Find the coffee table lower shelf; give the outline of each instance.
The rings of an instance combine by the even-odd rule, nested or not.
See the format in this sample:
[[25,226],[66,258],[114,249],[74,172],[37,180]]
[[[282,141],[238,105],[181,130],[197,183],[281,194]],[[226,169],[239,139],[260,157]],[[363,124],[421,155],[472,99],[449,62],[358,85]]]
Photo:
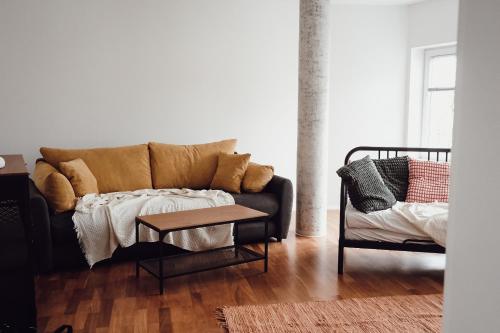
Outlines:
[[137,261],[137,268],[136,273],[139,274],[139,266],[160,280],[160,293],[163,293],[163,279],[220,268],[230,266],[261,260],[264,260],[264,271],[267,271],[267,262],[265,254],[261,254],[241,245],[230,246],[202,251],[158,258],[146,259]]

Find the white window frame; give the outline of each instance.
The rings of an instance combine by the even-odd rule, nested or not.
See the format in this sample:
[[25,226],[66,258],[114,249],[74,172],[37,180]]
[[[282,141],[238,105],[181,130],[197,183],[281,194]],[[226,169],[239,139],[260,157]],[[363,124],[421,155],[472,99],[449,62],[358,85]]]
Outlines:
[[430,133],[428,133],[430,118],[430,112],[429,108],[430,104],[430,92],[435,91],[455,91],[455,86],[451,87],[438,87],[429,89],[429,80],[430,62],[433,58],[443,56],[452,55],[456,55],[457,52],[456,45],[449,46],[428,48],[424,49],[423,60],[423,76],[422,99],[420,138],[420,145],[424,147],[429,146],[429,141]]

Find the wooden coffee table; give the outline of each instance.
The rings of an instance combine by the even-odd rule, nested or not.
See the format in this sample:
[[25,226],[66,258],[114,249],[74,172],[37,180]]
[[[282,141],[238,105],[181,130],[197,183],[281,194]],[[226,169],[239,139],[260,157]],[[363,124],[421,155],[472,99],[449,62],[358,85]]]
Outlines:
[[[261,260],[264,260],[264,272],[267,272],[268,264],[268,214],[263,212],[238,205],[225,206],[142,216],[136,217],[136,243],[139,243],[139,225],[142,224],[159,233],[159,258],[146,259],[142,260],[139,257],[136,261],[136,275],[138,278],[140,267],[159,279],[160,294],[163,294],[163,281],[167,278],[245,263]],[[263,255],[246,247],[236,244],[229,246],[202,251],[170,256],[162,256],[163,240],[166,235],[171,232],[190,229],[234,223],[235,239],[239,238],[237,225],[263,219],[265,226],[265,247]]]

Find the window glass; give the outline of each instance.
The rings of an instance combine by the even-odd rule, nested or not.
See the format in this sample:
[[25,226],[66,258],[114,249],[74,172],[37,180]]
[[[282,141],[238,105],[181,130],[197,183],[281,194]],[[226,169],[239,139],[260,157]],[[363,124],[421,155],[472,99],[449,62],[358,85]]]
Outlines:
[[446,55],[444,56],[440,56],[432,57],[429,62],[429,82],[428,89],[437,88],[455,88],[456,70],[456,55]]
[[456,76],[456,63],[457,61],[455,48],[445,47],[447,48],[433,48],[426,51],[425,61],[426,79],[424,93],[424,101],[422,113],[422,131],[421,144],[424,146],[444,148],[451,148],[454,110],[455,84]]
[[452,141],[453,116],[454,106],[454,97],[455,93],[454,90],[446,90],[444,91],[433,91],[429,93],[428,111],[429,115],[428,130],[427,132],[429,136],[428,141],[432,147],[442,147],[447,148],[451,147]]

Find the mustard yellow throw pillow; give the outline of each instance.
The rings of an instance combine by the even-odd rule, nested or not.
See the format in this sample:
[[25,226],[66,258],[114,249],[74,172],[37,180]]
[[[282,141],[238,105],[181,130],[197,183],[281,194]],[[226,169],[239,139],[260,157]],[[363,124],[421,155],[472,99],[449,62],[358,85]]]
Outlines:
[[97,180],[100,193],[106,193],[122,191],[131,191],[141,189],[152,189],[152,184],[149,152],[147,144],[140,145],[105,148],[77,149],[68,149],[50,148],[44,147],[40,148],[40,152],[45,161],[54,167],[59,169],[59,163],[71,161],[80,158],[83,160]]
[[203,144],[187,145],[182,145],[166,144],[150,142],[149,148],[151,159],[151,166],[153,185],[155,189],[172,188],[208,189],[217,169],[218,154],[222,153],[233,154],[238,140],[232,139],[221,141]]
[[234,193],[241,193],[241,184],[249,162],[251,154],[232,154],[220,153],[218,159],[218,165],[210,187],[212,189],[218,189]]
[[50,207],[57,213],[68,211],[74,209],[76,202],[76,196],[69,180],[55,168],[49,164],[43,161],[38,161],[36,164],[33,176],[34,183],[38,189],[46,199]]
[[99,193],[97,181],[95,177],[84,161],[80,158],[71,161],[59,163],[59,168],[62,174],[68,178],[73,188],[74,192],[77,197],[81,197],[87,194],[94,193]]
[[248,192],[253,193],[261,192],[273,177],[274,175],[274,170],[273,166],[266,165],[262,165],[255,163],[250,162],[245,173],[242,183],[242,188],[244,192]]

